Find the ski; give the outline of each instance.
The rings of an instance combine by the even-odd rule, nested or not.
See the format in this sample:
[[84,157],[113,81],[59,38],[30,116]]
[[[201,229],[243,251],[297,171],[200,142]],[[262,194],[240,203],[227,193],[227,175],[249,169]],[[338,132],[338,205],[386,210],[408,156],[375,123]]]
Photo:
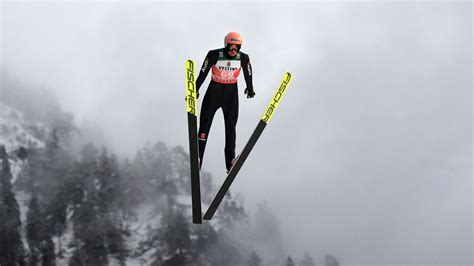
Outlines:
[[281,100],[285,94],[291,82],[292,78],[292,74],[288,72],[284,74],[284,75],[270,103],[266,109],[262,117],[253,133],[244,148],[242,152],[228,174],[224,182],[220,188],[217,194],[210,205],[204,216],[204,220],[211,220],[218,207],[244,163],[266,126],[270,121]]
[[197,98],[195,68],[195,63],[191,60],[186,60],[186,91],[187,113],[189,141],[190,159],[191,185],[192,209],[193,224],[201,224],[202,222],[201,197],[200,192],[200,180],[198,156],[199,157],[198,151],[197,124]]

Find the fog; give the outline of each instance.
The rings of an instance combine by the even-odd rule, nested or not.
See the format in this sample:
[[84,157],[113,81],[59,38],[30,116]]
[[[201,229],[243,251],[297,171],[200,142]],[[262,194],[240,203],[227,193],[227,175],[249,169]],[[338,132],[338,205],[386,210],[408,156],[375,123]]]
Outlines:
[[[258,203],[266,201],[279,219],[284,238],[292,255],[300,258],[305,250],[318,257],[328,253],[335,254],[343,265],[423,264],[456,265],[471,265],[473,252],[472,131],[472,3],[343,2],[337,3],[251,3],[83,2],[60,3],[48,2],[2,2],[1,7],[1,66],[29,82],[47,87],[58,95],[64,109],[74,113],[78,125],[100,133],[104,142],[122,156],[132,156],[145,142],[162,140],[168,144],[187,146],[184,69],[185,59],[194,59],[200,66],[208,50],[222,47],[225,34],[230,31],[240,32],[244,38],[242,50],[250,55],[254,74],[255,99],[247,99],[243,93],[245,82],[240,79],[240,111],[237,129],[237,152],[242,149],[251,134],[285,71],[293,72],[293,82],[279,108],[231,188],[232,193],[241,195],[247,208],[254,212]],[[219,185],[225,177],[223,116],[219,111],[214,118],[205,155],[204,169],[214,175]],[[200,91],[202,96],[207,86],[207,80]]]

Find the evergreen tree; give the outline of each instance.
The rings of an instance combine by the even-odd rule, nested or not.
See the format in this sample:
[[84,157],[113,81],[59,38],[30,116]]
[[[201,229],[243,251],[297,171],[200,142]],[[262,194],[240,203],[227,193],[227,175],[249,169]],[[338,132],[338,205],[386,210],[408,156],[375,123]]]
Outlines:
[[244,219],[246,216],[246,214],[242,203],[233,198],[231,193],[229,191],[224,198],[221,206],[219,210],[219,214],[218,218],[220,227],[228,232],[233,230],[234,226]]
[[82,182],[78,184],[81,190],[75,204],[75,209],[73,219],[74,224],[75,252],[75,256],[71,257],[69,264],[80,262],[84,265],[107,265],[108,263],[106,244],[104,234],[105,225],[100,212],[98,191],[99,181],[97,174],[97,164],[98,151],[92,143],[84,146],[80,165],[75,169],[80,172],[74,176],[82,177]]
[[192,233],[195,239],[192,242],[193,257],[193,261],[195,261],[197,265],[210,265],[212,260],[211,258],[214,245],[215,246],[218,240],[218,235],[214,228],[208,223],[202,223],[204,224],[191,225]]
[[314,260],[309,254],[305,252],[304,255],[303,259],[302,260],[299,265],[302,266],[315,266],[314,261]]
[[[70,196],[67,185],[67,173],[72,163],[72,158],[64,149],[61,145],[57,130],[53,128],[44,148],[31,149],[28,159],[28,162],[20,177],[21,188],[29,192],[38,196],[38,203],[41,207],[43,215],[46,219],[43,223],[46,227],[47,236],[43,236],[46,241],[41,245],[48,250],[44,251],[51,254],[55,253],[51,238],[57,235],[60,244],[60,237],[63,233],[67,225],[67,208]],[[60,251],[63,248],[59,247]]]
[[67,176],[66,186],[68,194],[69,195],[68,200],[72,203],[74,215],[78,213],[78,209],[82,206],[83,201],[92,194],[88,193],[89,191],[93,191],[95,176],[95,172],[97,168],[97,161],[96,159],[98,152],[97,148],[91,143],[86,143],[88,144],[84,145],[81,151],[81,157],[80,161],[75,163],[71,169]]
[[142,184],[138,178],[138,176],[133,168],[133,164],[126,158],[120,165],[120,171],[122,178],[123,182],[123,186],[122,190],[123,198],[121,204],[128,215],[133,215],[136,208],[144,201],[143,196],[143,192],[141,188]]
[[129,251],[126,245],[126,240],[130,235],[128,230],[121,221],[115,221],[115,224],[111,224],[110,227],[107,227],[105,233],[105,241],[107,245],[107,249],[108,253],[114,256],[122,266],[126,265],[125,263],[127,258],[129,255]]
[[71,266],[85,266],[84,258],[82,257],[81,250],[80,248],[76,248],[73,253],[70,259],[69,260],[68,265]]
[[252,266],[260,266],[261,264],[261,259],[257,254],[255,251],[253,251],[250,256],[249,260],[249,264],[247,265]]
[[[192,255],[189,223],[183,214],[180,210],[175,210],[168,212],[168,215],[163,216],[159,233],[159,238],[161,242],[160,252],[166,257],[170,258],[164,262],[163,265],[184,265],[189,261]],[[172,262],[174,264],[168,264]]]
[[178,189],[178,185],[175,179],[172,178],[173,168],[173,164],[171,159],[169,150],[166,145],[166,144],[160,141],[155,144],[151,150],[150,156],[151,162],[151,168],[153,173],[152,178],[152,183],[155,184],[155,193],[164,196],[164,208],[165,212],[172,212],[175,205],[177,204],[176,199],[179,193]]
[[[59,191],[56,192],[56,199],[54,202],[50,202],[45,208],[45,212],[47,219],[47,225],[49,235],[48,239],[52,239],[56,235],[58,242],[58,257],[62,257],[63,248],[61,239],[63,234],[66,229],[67,225],[67,212],[70,201],[69,202],[70,195],[66,193],[68,193],[69,188],[67,188],[65,183],[60,184]],[[61,181],[66,183],[66,180]]]
[[47,220],[45,218],[44,213],[42,213],[36,193],[35,192],[29,202],[29,208],[27,213],[26,228],[26,236],[28,244],[30,250],[29,265],[36,265],[39,263],[44,266],[49,265],[56,265],[56,257],[54,249],[54,244],[51,238],[51,234],[48,230]]
[[2,144],[0,147],[0,159],[1,163],[0,178],[0,256],[0,265],[24,265],[24,249],[20,233],[21,225],[19,205],[14,195],[11,181],[12,177],[7,153],[5,148]]
[[144,203],[153,200],[155,203],[157,195],[153,194],[153,185],[149,177],[151,173],[148,173],[148,164],[145,160],[145,156],[143,151],[139,150],[135,156],[130,166],[127,170],[128,176],[127,187],[130,188],[129,193],[126,195],[130,198],[132,202],[140,203]]
[[87,200],[83,202],[75,215],[74,222],[74,237],[76,240],[75,247],[79,258],[73,256],[70,261],[70,264],[80,259],[83,261],[84,265],[108,265],[108,261],[105,240],[101,231],[103,228],[98,212],[98,208],[94,204],[92,200]]
[[248,256],[245,256],[242,251],[243,247],[239,245],[239,244],[235,239],[224,233],[218,233],[218,236],[216,244],[213,247],[210,253],[210,257],[211,265],[218,265],[239,266],[244,265],[248,263]]
[[170,149],[170,159],[174,169],[173,170],[177,173],[176,180],[177,186],[183,191],[185,195],[191,195],[190,167],[189,164],[189,155],[182,146],[177,146]]
[[328,266],[339,266],[339,262],[338,261],[334,256],[330,255],[326,255],[325,258],[325,264],[323,265]]
[[57,129],[54,127],[46,144],[46,168],[45,174],[47,177],[48,183],[44,185],[43,196],[45,199],[45,213],[47,218],[48,230],[50,234],[60,237],[63,233],[67,225],[67,212],[68,200],[67,187],[65,187],[67,179],[66,178],[68,171],[72,164],[72,158],[64,149],[61,144]]
[[97,178],[98,204],[101,212],[108,212],[114,209],[114,205],[116,202],[120,192],[120,183],[118,173],[118,169],[113,169],[112,163],[110,158],[105,148],[103,148],[102,153],[99,155],[96,173]]
[[288,258],[287,258],[285,266],[295,266],[295,264],[292,258],[290,257],[292,256],[288,256]]
[[41,261],[42,266],[54,266],[56,265],[56,261],[55,248],[54,243],[49,235],[46,235],[44,240],[40,243]]
[[119,214],[125,212],[122,204],[124,201],[122,194],[123,188],[123,184],[116,160],[113,155],[108,155],[107,151],[104,147],[102,152],[98,159],[98,168],[97,172],[98,182],[98,200],[97,204],[100,211],[100,216],[104,226],[103,232],[105,237],[105,241],[108,253],[114,255],[121,264],[124,265],[128,252],[125,241],[129,234],[123,225],[123,215]]
[[27,214],[26,227],[26,237],[30,252],[29,265],[37,265],[40,261],[40,246],[42,235],[44,230],[43,226],[44,226],[42,219],[42,214],[40,213],[40,209],[36,193],[33,195],[29,202],[29,206]]
[[195,241],[194,241],[193,245],[195,248],[196,253],[201,254],[208,254],[208,253],[210,249],[217,241],[218,235],[214,228],[209,224],[207,223],[197,225],[193,225],[193,233],[196,237]]
[[44,223],[42,220],[43,216],[40,211],[37,194],[33,194],[28,205],[28,211],[26,215],[26,238],[30,251],[29,265],[37,265],[40,261],[41,256],[40,247],[41,240],[44,233]]
[[126,245],[126,239],[129,235],[128,229],[124,226],[123,187],[124,186],[115,157],[109,154],[104,147],[100,153],[91,143],[83,147],[81,162],[76,166],[74,174],[70,175],[70,181],[76,185],[74,200],[75,210],[73,218],[74,224],[74,235],[76,239],[76,256],[70,259],[70,264],[81,263],[88,265],[105,265],[109,263],[108,259],[108,255],[114,256],[121,265],[125,265],[126,258],[128,257],[128,251]]
[[[169,152],[165,144],[161,142],[159,142],[152,147],[149,143],[138,152],[132,164],[134,181],[138,181],[139,187],[136,183],[132,185],[142,191],[140,200],[145,203],[159,203],[159,209],[168,212],[175,205],[178,192],[177,185],[172,179],[173,167]],[[133,199],[137,198],[136,194],[132,198]]]
[[283,240],[280,228],[279,222],[266,202],[259,203],[254,216],[252,230],[250,236],[250,240],[261,253],[262,257],[271,259],[270,264],[277,265],[286,259],[284,255]]

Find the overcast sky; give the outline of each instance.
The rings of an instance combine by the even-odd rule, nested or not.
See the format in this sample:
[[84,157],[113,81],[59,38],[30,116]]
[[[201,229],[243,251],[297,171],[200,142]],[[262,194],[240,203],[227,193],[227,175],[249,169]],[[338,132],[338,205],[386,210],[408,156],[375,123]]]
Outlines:
[[[337,256],[344,265],[366,264],[408,264],[471,265],[473,248],[472,133],[472,3],[349,3],[178,3],[40,3],[3,3],[1,9],[1,57],[3,67],[25,81],[46,86],[57,93],[64,109],[74,113],[78,125],[93,124],[102,129],[110,145],[120,154],[130,156],[147,141],[163,140],[170,145],[188,146],[184,96],[184,61],[192,58],[201,65],[207,50],[222,47],[224,35],[230,31],[239,31],[244,37],[243,51],[249,54],[253,65],[256,97],[249,100],[244,97],[245,80],[240,80],[240,112],[237,130],[237,149],[241,150],[257,123],[285,70],[294,73],[294,80],[282,103],[230,190],[241,195],[247,208],[253,212],[258,202],[267,201],[280,221],[292,256],[299,258],[305,250],[319,259],[328,252]],[[206,151],[204,169],[213,173],[219,186],[224,178],[224,126],[222,112],[217,112]]]

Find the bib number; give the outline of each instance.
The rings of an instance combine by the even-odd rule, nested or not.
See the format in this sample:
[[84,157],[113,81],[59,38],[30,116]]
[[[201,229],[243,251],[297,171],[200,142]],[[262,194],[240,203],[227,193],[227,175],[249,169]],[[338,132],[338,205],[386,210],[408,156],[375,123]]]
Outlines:
[[221,77],[224,78],[233,78],[234,76],[234,72],[230,72],[222,71],[221,73]]

